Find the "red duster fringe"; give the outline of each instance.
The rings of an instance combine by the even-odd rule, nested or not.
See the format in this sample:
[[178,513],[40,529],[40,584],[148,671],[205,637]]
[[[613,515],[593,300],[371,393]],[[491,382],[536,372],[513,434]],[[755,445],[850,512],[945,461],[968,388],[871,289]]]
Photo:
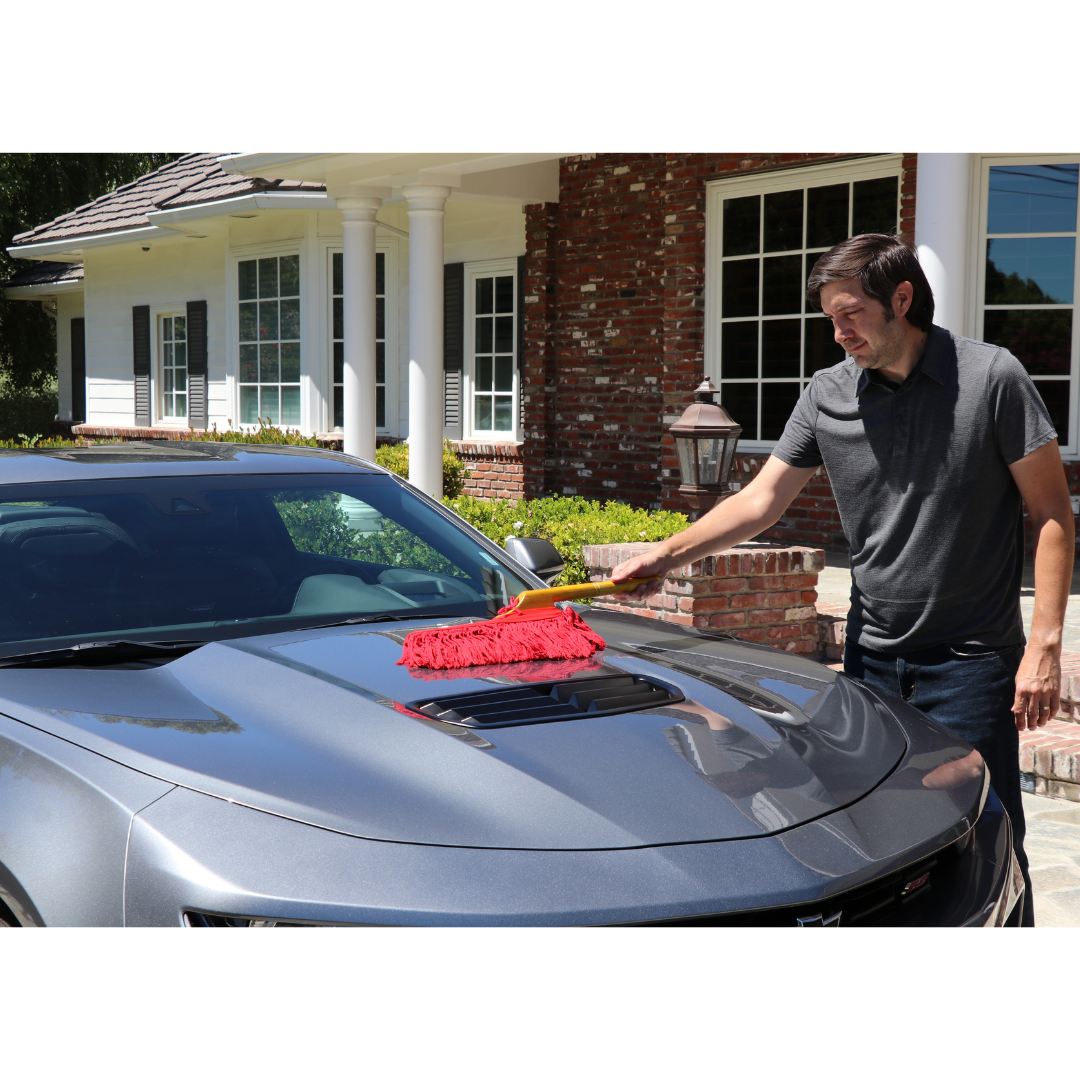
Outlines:
[[565,660],[585,658],[606,647],[605,641],[570,608],[540,608],[518,613],[512,606],[501,609],[498,617],[489,621],[414,631],[405,638],[402,658],[396,663],[408,666],[435,669],[450,669],[489,664],[503,664],[546,659]]

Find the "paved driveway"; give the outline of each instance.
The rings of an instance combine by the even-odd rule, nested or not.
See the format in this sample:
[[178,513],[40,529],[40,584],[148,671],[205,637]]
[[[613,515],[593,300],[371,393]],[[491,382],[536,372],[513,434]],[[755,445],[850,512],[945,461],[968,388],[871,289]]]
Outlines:
[[1080,927],[1080,804],[1024,793],[1023,800],[1027,831],[1025,847],[1029,857],[1034,896],[1036,926],[1059,926]]

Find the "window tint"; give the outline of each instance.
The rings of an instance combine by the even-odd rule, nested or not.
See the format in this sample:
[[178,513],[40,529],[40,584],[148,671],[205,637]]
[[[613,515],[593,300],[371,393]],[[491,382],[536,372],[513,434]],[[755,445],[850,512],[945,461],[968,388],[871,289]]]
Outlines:
[[479,546],[475,539],[390,478],[299,477],[282,486],[280,478],[213,478],[84,483],[0,489],[0,642],[0,653],[31,651],[25,643],[124,637],[209,639],[261,633],[353,615],[489,615],[527,586],[502,561]]

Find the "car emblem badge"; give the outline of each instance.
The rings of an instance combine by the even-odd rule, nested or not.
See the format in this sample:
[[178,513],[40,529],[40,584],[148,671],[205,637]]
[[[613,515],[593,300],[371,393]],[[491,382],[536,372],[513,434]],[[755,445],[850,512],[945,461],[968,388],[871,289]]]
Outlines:
[[827,918],[820,912],[812,916],[798,917],[796,920],[797,925],[801,927],[812,926],[839,926],[841,918],[842,912],[838,911]]

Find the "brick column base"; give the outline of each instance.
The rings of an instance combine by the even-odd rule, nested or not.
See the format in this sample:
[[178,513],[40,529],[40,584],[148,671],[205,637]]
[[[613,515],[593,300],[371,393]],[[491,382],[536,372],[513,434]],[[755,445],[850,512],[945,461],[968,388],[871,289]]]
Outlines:
[[[665,579],[662,590],[644,601],[627,601],[618,596],[593,601],[596,608],[628,612],[699,628],[725,631],[734,637],[817,658],[821,655],[818,618],[815,606],[817,577],[826,562],[823,549],[747,543],[672,571]],[[654,542],[583,546],[583,557],[592,581],[607,580],[615,566],[656,547]]]

